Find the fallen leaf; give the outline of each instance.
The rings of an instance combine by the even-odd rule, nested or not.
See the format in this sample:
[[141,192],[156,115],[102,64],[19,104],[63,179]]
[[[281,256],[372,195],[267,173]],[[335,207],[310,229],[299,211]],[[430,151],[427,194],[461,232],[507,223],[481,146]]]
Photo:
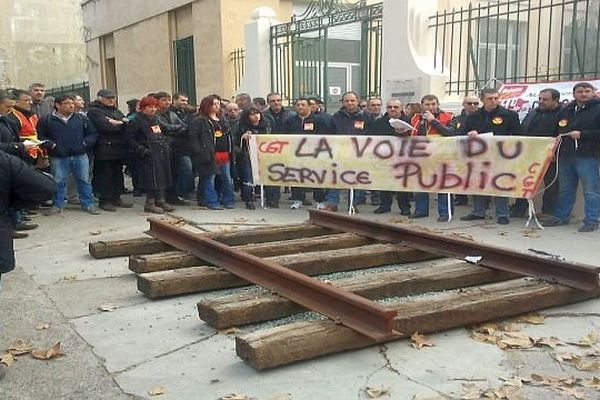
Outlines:
[[17,339],[9,346],[8,351],[11,355],[17,356],[27,354],[33,349],[32,345],[22,339]]
[[574,398],[579,400],[584,399],[585,399],[585,394],[581,391],[577,389],[560,386],[556,388],[566,394],[571,398]]
[[587,388],[595,389],[596,390],[600,391],[600,378],[594,377],[590,380],[584,380],[580,382],[581,385]]
[[148,391],[148,394],[151,396],[157,396],[162,395],[166,393],[166,389],[165,388],[161,386],[157,386]]
[[277,395],[273,397],[269,397],[263,399],[265,400],[292,400],[292,398],[290,394],[286,394],[284,395]]
[[535,342],[535,346],[545,346],[549,347],[553,349],[557,347],[558,346],[565,346],[566,344],[562,341],[559,339],[555,337],[547,337],[549,338],[544,337],[544,338],[537,339]]
[[234,393],[227,395],[220,398],[219,400],[249,400],[248,396],[243,394],[239,394]]
[[257,222],[267,222],[267,219],[263,218],[259,218],[258,220],[257,218]]
[[511,378],[505,378],[501,377],[500,379],[504,382],[504,385],[513,387],[518,388],[522,388],[524,382],[529,382],[530,380],[519,376],[515,376]]
[[417,349],[421,349],[423,347],[433,347],[434,343],[429,340],[425,335],[420,334],[416,332],[411,335],[411,346]]
[[523,237],[530,238],[535,238],[540,236],[538,231],[534,229],[527,229],[520,232]]
[[545,320],[545,318],[543,315],[535,313],[530,313],[532,314],[525,314],[518,317],[517,317],[516,321],[522,323],[527,323],[536,325],[543,324]]
[[481,342],[485,343],[489,343],[496,344],[499,338],[498,336],[483,333],[475,332],[477,331],[472,331],[470,335],[474,339]]
[[117,305],[110,303],[105,303],[107,304],[102,304],[97,307],[98,310],[106,312],[110,312],[115,310],[119,307]]
[[463,389],[460,395],[462,400],[476,400],[480,399],[484,391],[474,384],[468,384],[462,383]]
[[388,219],[387,218],[387,222],[392,223],[397,223],[408,224],[412,223],[412,220],[405,217],[393,217]]
[[66,355],[62,352],[60,342],[57,343],[49,349],[41,349],[31,350],[31,354],[34,358],[43,360],[47,360],[60,357]]
[[579,342],[571,343],[573,344],[584,347],[591,347],[598,343],[598,339],[599,339],[597,332],[593,331],[591,331],[585,336],[578,341]]
[[474,241],[474,238],[470,235],[463,232],[452,232],[449,236],[456,237],[461,239],[470,241]]
[[576,359],[580,359],[581,357],[575,354],[566,352],[554,352],[556,353],[552,353],[552,357],[560,363],[564,361],[571,361]]
[[4,364],[8,367],[9,367],[17,361],[17,359],[14,355],[10,353],[8,353],[0,355],[0,363]]
[[36,331],[37,330],[45,330],[49,329],[50,325],[49,323],[41,323],[35,326]]
[[508,332],[504,333],[497,343],[498,347],[504,350],[507,349],[525,349],[533,347],[535,342],[532,338],[527,335],[521,333],[515,332]]
[[378,398],[383,396],[384,395],[388,396],[390,395],[390,391],[389,387],[382,386],[376,387],[371,387],[367,386],[364,390],[370,398]]
[[500,236],[508,236],[508,232],[504,231],[502,231],[497,234]]
[[577,359],[572,362],[572,364],[580,371],[596,371],[600,370],[600,361],[590,361],[583,359]]
[[219,335],[234,335],[239,333],[242,332],[239,328],[233,327],[231,327],[226,329],[220,330],[218,332]]
[[101,233],[101,231],[90,231],[89,234],[94,236],[96,235],[100,235]]
[[235,222],[246,222],[249,220],[243,217],[237,217],[239,218],[235,218],[234,221]]

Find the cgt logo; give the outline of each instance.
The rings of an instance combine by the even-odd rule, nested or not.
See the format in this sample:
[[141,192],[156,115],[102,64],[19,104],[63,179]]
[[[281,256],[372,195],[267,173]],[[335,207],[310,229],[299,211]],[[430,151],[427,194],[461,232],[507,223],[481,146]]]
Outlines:
[[500,90],[499,95],[499,99],[502,100],[510,99],[510,98],[522,96],[527,90],[529,86],[527,85],[504,85]]

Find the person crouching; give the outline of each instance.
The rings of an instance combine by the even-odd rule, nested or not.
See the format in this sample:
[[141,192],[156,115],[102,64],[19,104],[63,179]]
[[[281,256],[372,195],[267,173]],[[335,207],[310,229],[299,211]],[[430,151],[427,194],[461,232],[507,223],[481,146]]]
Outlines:
[[171,171],[171,152],[156,115],[159,102],[154,97],[146,96],[139,103],[139,112],[137,117],[128,125],[126,130],[129,144],[135,154],[141,173],[142,186],[146,193],[146,200],[144,211],[159,214],[176,210],[171,205],[165,202],[165,189],[172,184]]

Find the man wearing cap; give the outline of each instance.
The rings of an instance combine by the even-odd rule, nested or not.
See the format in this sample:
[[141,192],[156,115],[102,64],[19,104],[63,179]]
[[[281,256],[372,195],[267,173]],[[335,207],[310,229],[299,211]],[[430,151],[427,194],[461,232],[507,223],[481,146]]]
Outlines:
[[89,105],[87,116],[98,132],[98,139],[94,151],[94,188],[98,191],[99,207],[106,211],[116,211],[117,207],[129,208],[133,205],[120,199],[124,183],[123,168],[127,156],[128,146],[124,132],[128,120],[116,106],[116,94],[112,91],[105,88],[97,92],[97,99]]

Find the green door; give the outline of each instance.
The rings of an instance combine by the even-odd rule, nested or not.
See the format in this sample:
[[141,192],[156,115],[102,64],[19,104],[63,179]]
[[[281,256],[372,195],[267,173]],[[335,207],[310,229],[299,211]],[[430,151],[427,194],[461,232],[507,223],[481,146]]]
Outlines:
[[175,55],[176,83],[177,91],[186,93],[189,97],[189,104],[196,104],[196,91],[195,74],[194,51],[193,36],[191,36],[186,38],[174,41]]

